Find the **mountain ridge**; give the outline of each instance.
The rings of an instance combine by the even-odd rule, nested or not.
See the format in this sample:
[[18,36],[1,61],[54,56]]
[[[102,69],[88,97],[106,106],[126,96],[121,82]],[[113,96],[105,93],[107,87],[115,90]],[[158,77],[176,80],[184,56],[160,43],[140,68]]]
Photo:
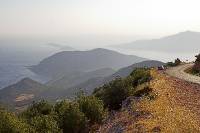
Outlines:
[[[116,72],[112,71],[112,69],[106,68],[94,71],[95,72],[86,72],[86,75],[89,75],[89,77],[84,79],[69,87],[64,87],[64,88],[54,85],[48,85],[42,84],[29,78],[25,78],[15,84],[9,86],[1,90],[0,91],[0,101],[5,104],[10,105],[13,107],[23,107],[30,104],[31,102],[41,100],[43,99],[48,100],[54,102],[58,100],[59,99],[74,98],[76,94],[80,91],[80,89],[84,91],[87,94],[91,94],[95,88],[99,87],[103,85],[116,78],[116,76],[121,76],[122,78],[128,76],[131,72],[133,70],[136,68],[143,67],[155,67],[165,64],[163,63],[158,61],[154,61],[148,60],[150,61],[145,61],[131,65],[131,66],[123,68]],[[84,74],[79,77],[84,78]],[[75,78],[77,77],[71,79],[75,80],[79,80]],[[96,72],[98,74],[94,76],[93,76]]]
[[199,46],[200,40],[200,32],[188,31],[183,31],[185,32],[180,32],[176,34],[166,36],[156,39],[150,39],[138,40],[128,43],[118,45],[112,47],[118,47],[124,49],[142,50],[155,51],[160,51],[170,53],[179,52],[177,53],[192,52],[198,52],[197,49],[200,49],[200,44]]
[[150,60],[146,60],[148,61],[144,61],[130,65],[130,66],[122,68],[117,71],[113,74],[109,76],[105,77],[98,77],[90,79],[83,83],[77,85],[71,88],[69,88],[69,90],[75,88],[80,88],[84,90],[88,90],[87,91],[89,95],[94,89],[102,86],[107,83],[108,83],[113,80],[117,78],[118,77],[124,78],[128,76],[134,69],[139,68],[147,67],[148,68],[161,66],[165,64],[166,63],[160,62],[162,61]]
[[79,71],[84,72],[91,71],[103,68],[107,68],[118,69],[123,67],[128,66],[134,63],[146,60],[148,59],[132,55],[128,55],[122,54],[118,52],[110,50],[99,48],[100,49],[95,49],[87,51],[65,51],[57,53],[43,60],[37,65],[31,67],[30,70],[36,73],[36,74],[43,75],[51,77],[58,77],[63,76],[75,71]]

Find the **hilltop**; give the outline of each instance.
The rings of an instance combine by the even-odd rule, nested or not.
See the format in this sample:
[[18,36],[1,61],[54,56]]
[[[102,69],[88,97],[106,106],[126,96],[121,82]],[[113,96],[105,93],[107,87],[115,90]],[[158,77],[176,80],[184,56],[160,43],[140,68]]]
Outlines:
[[0,99],[1,103],[2,103],[11,107],[21,107],[26,106],[32,102],[35,101],[39,100],[37,99],[41,99],[41,97],[39,98],[39,96],[42,92],[47,91],[48,87],[44,85],[29,78],[25,78],[20,81],[14,84],[4,88],[5,89],[0,90]]
[[122,68],[141,61],[148,60],[146,59],[132,55],[126,55],[113,51],[105,49],[99,48],[87,51],[66,51],[57,53],[43,60],[37,65],[31,67],[30,70],[40,75],[48,76],[49,77],[55,79],[55,78],[64,76],[69,75],[74,72],[85,72],[92,71],[104,68],[111,68],[115,70]]

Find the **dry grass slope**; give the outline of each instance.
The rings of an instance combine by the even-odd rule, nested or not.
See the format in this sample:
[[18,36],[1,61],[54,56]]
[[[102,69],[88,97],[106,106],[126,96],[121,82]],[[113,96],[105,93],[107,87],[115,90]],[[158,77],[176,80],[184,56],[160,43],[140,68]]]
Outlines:
[[[200,132],[200,122],[198,118],[198,114],[197,114],[188,108],[187,109],[187,104],[189,104],[190,103],[188,97],[182,97],[184,96],[180,93],[184,93],[184,89],[183,86],[177,86],[177,84],[181,84],[181,82],[176,82],[175,79],[166,76],[162,74],[157,73],[156,71],[152,71],[152,76],[153,74],[154,79],[151,83],[151,86],[154,90],[158,97],[155,100],[151,101],[144,99],[136,105],[135,104],[135,108],[139,108],[141,110],[149,112],[153,115],[148,119],[143,120],[139,120],[138,123],[144,125],[145,129],[148,131],[150,131],[156,127],[160,128],[159,130],[163,132],[169,133],[186,132]],[[181,104],[181,102],[185,103],[186,104]],[[190,101],[193,102],[195,101]]]
[[156,98],[150,101],[149,98],[145,97],[137,101],[133,100],[134,101],[130,108],[122,109],[122,111],[118,112],[111,118],[100,128],[100,132],[116,132],[116,131],[129,133],[136,132],[152,132],[175,133],[195,133],[200,132],[200,89],[199,85],[186,82],[185,81],[170,77],[163,73],[157,72],[156,70],[152,70],[151,72],[153,79],[150,84],[150,87],[153,88],[153,93],[156,94]]

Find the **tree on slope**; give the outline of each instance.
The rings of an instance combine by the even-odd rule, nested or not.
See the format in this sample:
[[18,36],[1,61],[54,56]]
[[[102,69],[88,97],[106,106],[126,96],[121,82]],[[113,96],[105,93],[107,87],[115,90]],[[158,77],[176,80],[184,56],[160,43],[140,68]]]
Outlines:
[[193,69],[194,71],[199,73],[200,71],[200,54],[199,54],[195,56],[196,58],[195,63],[193,67]]

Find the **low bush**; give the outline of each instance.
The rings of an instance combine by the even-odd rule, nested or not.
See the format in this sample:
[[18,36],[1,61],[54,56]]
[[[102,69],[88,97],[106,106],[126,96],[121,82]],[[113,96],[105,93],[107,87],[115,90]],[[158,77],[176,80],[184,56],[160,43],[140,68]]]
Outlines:
[[95,96],[101,98],[99,99],[103,100],[105,106],[109,108],[111,110],[116,110],[120,108],[121,106],[121,102],[127,98],[129,95],[130,97],[132,87],[131,84],[126,84],[123,79],[119,78],[113,81],[108,84],[107,84],[100,88],[100,91],[95,94]]
[[133,72],[129,75],[133,78],[132,81],[132,85],[133,87],[137,86],[146,82],[149,82],[151,79],[150,70],[145,68],[140,68],[133,70]]
[[200,73],[200,54],[196,55],[198,56],[194,56],[196,57],[195,63],[192,69],[192,72],[196,74]]
[[102,100],[103,100],[105,107],[108,107],[109,110],[117,110],[121,108],[121,104],[123,100],[132,95],[134,95],[137,86],[150,81],[151,79],[150,70],[146,68],[137,68],[139,69],[135,69],[127,78],[121,79],[123,78],[118,78],[114,80],[107,84],[106,84],[102,87],[95,89],[94,94],[94,95]]
[[83,112],[91,124],[96,124],[94,123],[100,124],[104,118],[105,117],[105,113],[103,101],[98,99],[97,97],[93,96],[87,96],[81,95],[78,99],[77,101],[79,105],[80,111]]
[[44,101],[37,102],[33,102],[32,105],[31,105],[23,112],[22,112],[20,116],[24,119],[28,121],[29,123],[31,119],[32,118],[36,116],[47,115],[53,114],[53,106],[46,101],[42,100]]
[[59,127],[56,120],[54,120],[52,116],[46,115],[42,115],[40,116],[36,116],[32,118],[31,119],[30,125],[33,127],[34,127],[35,131],[39,133],[61,133],[62,131]]
[[58,116],[58,122],[60,127],[63,131],[65,133],[83,133],[88,131],[87,126],[88,121],[83,112],[80,111],[79,106],[78,104],[74,102],[63,101],[61,102],[56,104],[55,106],[55,110]]
[[181,64],[181,61],[178,57],[177,60],[176,58],[174,62],[168,62],[166,65],[166,66],[173,67],[177,66]]
[[9,112],[5,110],[0,110],[0,133],[24,133],[35,132],[35,130],[31,128],[31,126],[26,123],[25,122],[21,120],[16,116],[12,113]]

